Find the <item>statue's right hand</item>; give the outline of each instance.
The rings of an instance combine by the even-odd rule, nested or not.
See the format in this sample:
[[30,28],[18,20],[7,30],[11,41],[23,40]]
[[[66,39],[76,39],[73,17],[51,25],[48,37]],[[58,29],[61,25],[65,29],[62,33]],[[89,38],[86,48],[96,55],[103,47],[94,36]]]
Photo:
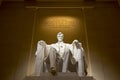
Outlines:
[[37,46],[37,50],[35,54],[37,56],[38,53],[41,53],[38,51],[41,51],[41,49],[45,48],[47,44],[46,43],[45,41],[41,40],[39,42],[38,40]]
[[42,40],[38,41],[38,47],[40,45],[44,47],[46,46],[46,42]]

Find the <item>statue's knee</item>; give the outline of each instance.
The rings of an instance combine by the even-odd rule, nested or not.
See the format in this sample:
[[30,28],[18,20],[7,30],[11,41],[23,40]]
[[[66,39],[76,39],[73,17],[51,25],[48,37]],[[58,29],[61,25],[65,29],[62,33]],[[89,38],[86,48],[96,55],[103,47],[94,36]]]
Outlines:
[[57,50],[55,48],[51,47],[50,51],[53,52],[57,52]]
[[68,48],[66,48],[65,51],[67,53],[71,53],[70,49]]

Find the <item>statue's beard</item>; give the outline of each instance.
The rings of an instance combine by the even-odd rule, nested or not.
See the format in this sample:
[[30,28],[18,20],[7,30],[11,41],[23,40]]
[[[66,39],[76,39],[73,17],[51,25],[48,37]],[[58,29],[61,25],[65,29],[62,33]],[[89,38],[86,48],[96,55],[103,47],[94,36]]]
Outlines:
[[58,39],[58,42],[63,42],[63,39]]

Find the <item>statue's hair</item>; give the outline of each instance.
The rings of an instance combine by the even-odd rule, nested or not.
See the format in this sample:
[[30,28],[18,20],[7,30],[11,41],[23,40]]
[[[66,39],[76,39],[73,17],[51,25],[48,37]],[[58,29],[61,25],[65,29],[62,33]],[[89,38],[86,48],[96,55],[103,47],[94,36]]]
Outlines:
[[57,35],[57,36],[60,35],[64,36],[65,35],[61,32],[60,31]]

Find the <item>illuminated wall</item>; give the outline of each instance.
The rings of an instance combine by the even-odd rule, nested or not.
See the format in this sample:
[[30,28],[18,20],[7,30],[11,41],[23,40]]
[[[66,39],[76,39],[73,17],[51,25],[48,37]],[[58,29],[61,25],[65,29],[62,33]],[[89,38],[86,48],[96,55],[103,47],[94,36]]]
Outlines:
[[120,71],[119,66],[120,68],[120,61],[119,63],[120,56],[119,51],[120,53],[120,48],[119,44],[120,38],[119,31],[120,27],[119,27],[120,25],[118,21],[120,20],[120,15],[119,8],[114,8],[110,7],[102,9],[104,8],[102,7],[98,7],[100,8],[86,9],[85,11],[86,19],[86,23],[88,35],[90,53],[91,63],[92,70],[92,74],[96,80],[119,80],[120,78]]

